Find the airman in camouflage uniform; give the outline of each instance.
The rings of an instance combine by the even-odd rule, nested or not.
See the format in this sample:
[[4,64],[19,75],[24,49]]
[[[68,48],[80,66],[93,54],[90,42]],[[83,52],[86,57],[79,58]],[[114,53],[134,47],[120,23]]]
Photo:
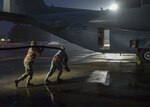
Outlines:
[[65,53],[65,48],[63,47],[60,48],[63,50],[60,50],[56,53],[51,62],[51,66],[49,71],[47,75],[46,76],[45,81],[44,79],[45,84],[50,83],[50,81],[48,79],[49,77],[53,75],[53,74],[56,70],[56,68],[59,72],[57,78],[57,82],[61,81],[60,76],[62,75],[63,69],[63,65],[64,67],[64,69],[69,72],[70,70],[67,64],[68,60],[68,56],[66,52]]
[[[15,80],[15,84],[17,88],[18,87],[18,83],[21,81],[22,81],[27,78],[26,85],[27,86],[32,86],[33,85],[30,81],[32,80],[33,74],[33,70],[32,66],[35,58],[36,58],[37,55],[40,56],[43,50],[43,49],[35,47],[30,47],[28,50],[26,57],[24,59],[24,64],[25,72],[22,76]],[[34,41],[32,41],[31,44],[31,46],[36,46],[36,42]]]

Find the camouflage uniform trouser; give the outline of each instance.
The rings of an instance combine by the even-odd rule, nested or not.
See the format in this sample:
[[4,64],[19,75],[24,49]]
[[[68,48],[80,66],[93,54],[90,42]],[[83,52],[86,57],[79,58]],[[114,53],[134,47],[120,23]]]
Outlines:
[[45,80],[46,80],[51,76],[52,76],[55,71],[58,70],[59,72],[57,78],[57,80],[59,80],[62,73],[63,72],[62,67],[62,63],[60,61],[56,60],[52,60],[49,72],[47,74]]
[[29,61],[24,61],[25,72],[22,76],[18,78],[19,82],[21,80],[22,81],[27,78],[27,79],[26,83],[29,84],[32,79],[33,75],[33,71],[32,66],[33,62]]

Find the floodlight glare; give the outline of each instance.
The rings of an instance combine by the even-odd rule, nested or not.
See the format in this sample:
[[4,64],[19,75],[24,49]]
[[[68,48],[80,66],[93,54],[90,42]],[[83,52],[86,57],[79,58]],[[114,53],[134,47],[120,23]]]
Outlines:
[[110,6],[110,10],[116,11],[117,9],[118,11],[118,5],[117,4],[113,4]]

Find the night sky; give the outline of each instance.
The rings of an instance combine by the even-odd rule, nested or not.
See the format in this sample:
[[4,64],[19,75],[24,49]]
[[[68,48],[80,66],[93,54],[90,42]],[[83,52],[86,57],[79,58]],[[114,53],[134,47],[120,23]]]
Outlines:
[[[57,6],[63,7],[78,8],[86,9],[99,10],[101,6],[102,7],[105,9],[109,7],[108,6],[114,1],[112,0],[44,0],[47,5],[51,5],[54,4],[52,5],[59,7]],[[13,25],[11,22],[0,21],[0,35],[5,34],[7,35],[8,31],[10,30]],[[2,10],[3,0],[0,0],[0,10]]]

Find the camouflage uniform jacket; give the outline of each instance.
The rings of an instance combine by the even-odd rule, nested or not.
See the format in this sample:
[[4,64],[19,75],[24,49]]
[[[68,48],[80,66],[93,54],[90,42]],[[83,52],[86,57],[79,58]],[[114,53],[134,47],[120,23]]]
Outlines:
[[39,48],[31,47],[30,49],[29,47],[26,57],[25,56],[24,61],[29,62],[33,62],[33,61],[36,57],[37,54],[38,56],[41,55],[41,50]]

